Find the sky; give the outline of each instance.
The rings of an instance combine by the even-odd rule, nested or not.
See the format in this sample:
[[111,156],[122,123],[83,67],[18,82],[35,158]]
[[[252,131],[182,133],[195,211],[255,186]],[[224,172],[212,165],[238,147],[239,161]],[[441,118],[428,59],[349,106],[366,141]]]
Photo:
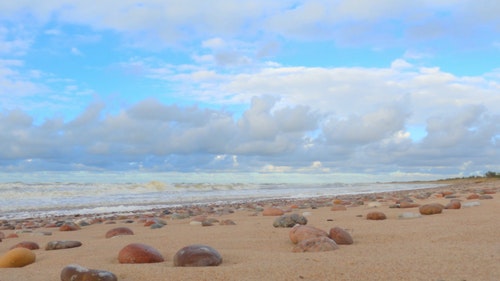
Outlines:
[[4,174],[26,174],[44,172],[162,172],[216,174],[300,175],[307,178],[347,175],[370,175],[385,179],[417,179],[479,175],[500,170],[500,1],[466,1],[441,0],[423,1],[380,0],[376,1],[313,0],[303,1],[160,0],[140,1],[27,1],[19,0],[0,2],[0,172]]

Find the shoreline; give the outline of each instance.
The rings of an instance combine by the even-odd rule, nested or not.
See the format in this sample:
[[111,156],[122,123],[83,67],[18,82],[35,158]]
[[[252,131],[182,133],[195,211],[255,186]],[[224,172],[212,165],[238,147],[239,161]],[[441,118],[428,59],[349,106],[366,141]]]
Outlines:
[[[499,205],[500,180],[476,183],[463,181],[446,186],[412,190],[345,195],[325,198],[278,199],[234,204],[210,204],[202,206],[186,206],[168,209],[156,209],[128,214],[112,214],[104,219],[93,216],[68,216],[5,221],[0,221],[0,231],[6,236],[17,234],[12,238],[4,238],[0,244],[0,256],[5,254],[13,245],[23,241],[32,241],[40,245],[40,249],[34,250],[36,261],[22,268],[0,268],[0,281],[30,280],[35,281],[58,280],[62,269],[70,264],[113,272],[122,281],[140,280],[385,280],[493,280],[500,275],[500,244],[497,233],[500,226],[497,216]],[[333,251],[297,253],[292,252],[294,245],[289,239],[290,228],[273,228],[273,222],[278,216],[263,216],[264,210],[271,207],[283,210],[285,214],[295,213],[307,215],[308,225],[327,231],[336,226],[343,228],[351,234],[354,241],[353,245],[339,245],[339,249]],[[190,244],[206,244],[218,250],[223,259],[222,265],[214,267],[175,267],[172,259],[179,249]],[[145,243],[157,249],[165,257],[165,262],[144,264],[120,264],[117,259],[119,251],[128,243]],[[403,213],[419,213],[419,207],[403,208],[396,205],[404,199],[410,199],[420,205],[431,203],[447,204],[452,200],[459,200],[463,203],[474,202],[479,204],[466,208],[445,210],[440,214],[402,220],[399,216]],[[44,245],[53,240],[75,240],[83,242],[81,247],[46,252]],[[104,234],[114,227],[129,227],[135,234],[106,239]],[[195,221],[203,217],[221,220],[232,220],[236,225],[221,225],[217,223],[205,227]],[[61,231],[56,224],[70,222],[83,225],[76,231]],[[373,211],[383,212],[388,219],[378,221],[366,220],[367,214]],[[145,224],[153,219],[167,222],[165,226],[155,230]],[[466,199],[472,194],[489,195],[492,199]],[[333,211],[333,204],[346,206],[344,211]],[[174,214],[186,214],[184,218],[177,218]],[[15,229],[4,229],[10,224]]]

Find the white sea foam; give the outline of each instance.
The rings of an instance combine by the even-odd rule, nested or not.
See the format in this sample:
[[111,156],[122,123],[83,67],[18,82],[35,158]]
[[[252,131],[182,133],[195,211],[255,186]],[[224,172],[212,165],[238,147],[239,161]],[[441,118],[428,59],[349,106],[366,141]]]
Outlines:
[[172,184],[159,181],[152,181],[145,183],[73,183],[65,182],[43,183],[24,183],[20,182],[8,183],[0,183],[0,219],[39,217],[55,215],[80,214],[98,214],[114,212],[127,212],[190,204],[231,202],[262,199],[285,198],[303,198],[360,193],[367,193],[430,187],[429,185],[417,184],[386,184],[376,183],[344,184],[340,183],[324,184],[288,184],[242,183],[180,183]]

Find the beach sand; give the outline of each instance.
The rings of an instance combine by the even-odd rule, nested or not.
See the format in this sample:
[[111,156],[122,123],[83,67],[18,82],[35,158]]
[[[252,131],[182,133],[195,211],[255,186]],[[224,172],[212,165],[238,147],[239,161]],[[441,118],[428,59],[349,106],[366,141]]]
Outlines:
[[[279,201],[260,203],[265,208],[273,205],[292,213],[307,214],[308,226],[313,226],[327,231],[336,226],[346,229],[352,236],[354,243],[350,245],[339,245],[339,249],[333,251],[297,253],[291,252],[294,246],[289,237],[290,228],[273,228],[274,216],[264,216],[256,203],[225,207],[235,212],[220,215],[213,213],[207,216],[219,220],[230,219],[237,225],[220,225],[216,223],[212,226],[191,225],[190,219],[172,219],[172,215],[162,215],[162,210],[125,217],[121,216],[109,217],[106,222],[92,224],[75,231],[61,231],[57,228],[40,227],[24,231],[4,229],[0,231],[6,235],[17,233],[19,238],[7,238],[0,242],[0,255],[4,254],[14,245],[22,241],[32,241],[38,243],[41,249],[35,250],[36,262],[21,268],[0,268],[0,281],[59,281],[61,270],[69,264],[77,264],[89,268],[113,272],[121,280],[137,281],[192,280],[491,280],[500,280],[500,181],[457,181],[453,185],[434,189],[342,197],[346,203],[363,200],[363,205],[348,205],[345,211],[331,211],[332,198],[307,199],[295,202]],[[451,191],[462,203],[479,201],[479,206],[456,209],[446,209],[440,214],[428,215],[412,219],[398,219],[400,213],[408,212],[419,213],[419,208],[394,208],[395,199],[405,196],[413,198],[418,204],[435,203],[447,204],[452,199],[443,197],[443,191]],[[183,247],[192,244],[203,244],[211,246],[222,255],[223,261],[221,265],[212,267],[174,267],[173,258],[176,252]],[[120,264],[117,259],[119,251],[129,243],[143,243],[156,248],[165,258],[165,262],[146,264]],[[48,251],[44,249],[47,242],[56,240],[75,240],[83,242],[81,247]],[[141,218],[148,215],[159,217],[168,223],[163,228],[153,229],[145,226]],[[134,230],[134,235],[105,238],[106,231],[121,226]],[[483,194],[485,190],[495,191],[491,199],[465,199],[473,193]],[[386,214],[386,220],[366,220],[366,214],[372,211],[380,211]],[[50,236],[38,234],[43,231],[52,232]],[[70,218],[77,221],[82,217]],[[44,221],[56,220],[49,218]]]

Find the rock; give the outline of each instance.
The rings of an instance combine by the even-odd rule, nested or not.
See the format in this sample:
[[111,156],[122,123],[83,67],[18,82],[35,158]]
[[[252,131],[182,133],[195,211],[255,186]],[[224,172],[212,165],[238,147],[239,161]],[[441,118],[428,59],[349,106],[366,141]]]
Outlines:
[[488,199],[493,199],[493,196],[487,194],[483,195],[479,196],[478,200],[479,199],[481,200]]
[[61,231],[73,231],[80,230],[81,228],[80,226],[74,223],[70,222],[67,222],[63,224],[59,227],[60,232]]
[[284,214],[284,211],[282,209],[273,207],[269,207],[271,208],[266,208],[262,211],[262,215],[265,216],[280,216]]
[[307,218],[302,215],[296,214],[298,213],[294,213],[292,214],[286,214],[276,218],[272,225],[275,227],[292,227],[296,225],[297,224],[302,225],[306,225],[307,223]]
[[36,256],[34,252],[26,248],[18,247],[20,248],[15,248],[10,250],[2,256],[0,258],[0,268],[8,268],[23,267],[30,264],[35,262]]
[[471,200],[475,199],[479,199],[480,195],[478,194],[473,193],[475,194],[470,194],[470,195],[466,197],[466,199]]
[[398,217],[400,219],[411,219],[418,218],[422,217],[420,213],[406,212],[399,214]]
[[334,227],[330,229],[329,233],[329,237],[333,240],[334,240],[337,245],[348,245],[353,244],[353,240],[351,235],[344,229],[339,227]]
[[19,235],[15,233],[11,233],[9,234],[5,237],[6,239],[15,238],[19,238]]
[[165,226],[164,224],[159,223],[155,223],[149,226],[151,227],[149,228],[154,229],[159,229]]
[[116,236],[127,235],[134,235],[134,233],[130,228],[126,227],[118,227],[110,230],[105,234],[105,238],[111,238]]
[[133,243],[126,246],[119,252],[118,259],[120,263],[132,264],[135,263],[154,263],[163,262],[164,260],[163,256],[154,248],[150,246],[144,244],[138,243]]
[[320,237],[328,237],[328,233],[326,231],[316,228],[312,226],[300,225],[294,225],[296,226],[292,227],[289,233],[289,237],[292,243],[296,244],[303,240],[306,240],[311,238]]
[[404,201],[401,201],[399,204],[399,208],[413,208],[418,207],[421,205],[413,202]]
[[20,247],[32,250],[35,250],[40,248],[38,244],[34,242],[28,241],[23,241],[11,247],[10,249],[12,249]]
[[222,225],[236,225],[236,224],[233,220],[227,219],[223,220],[221,220],[219,224]]
[[332,208],[331,206],[331,211],[343,211],[347,210],[346,206],[339,204],[333,204]]
[[379,202],[371,202],[367,204],[367,208],[376,208],[381,207],[382,204]]
[[470,202],[466,202],[462,204],[463,209],[464,208],[471,207],[480,206],[480,202],[474,201]]
[[382,212],[376,211],[372,211],[374,212],[370,212],[366,215],[366,219],[369,220],[385,220],[387,218],[385,214]]
[[74,241],[68,240],[66,241],[52,241],[48,242],[45,248],[45,250],[56,250],[65,249],[79,247],[83,244],[79,241]]
[[197,244],[184,247],[177,252],[174,257],[174,266],[187,266],[191,267],[204,266],[219,266],[222,262],[222,256],[216,250],[209,246],[205,245]]
[[338,249],[339,247],[335,242],[335,241],[327,237],[316,237],[312,238],[300,241],[292,250],[292,252],[315,252],[332,251]]
[[442,213],[444,206],[438,203],[429,203],[431,204],[426,204],[419,207],[419,212],[423,215],[429,215],[438,214]]
[[451,200],[445,207],[445,209],[460,209],[461,207],[461,202],[458,200]]
[[60,276],[61,281],[117,281],[118,279],[116,275],[110,272],[102,270],[90,269],[77,265],[68,265],[62,269]]

